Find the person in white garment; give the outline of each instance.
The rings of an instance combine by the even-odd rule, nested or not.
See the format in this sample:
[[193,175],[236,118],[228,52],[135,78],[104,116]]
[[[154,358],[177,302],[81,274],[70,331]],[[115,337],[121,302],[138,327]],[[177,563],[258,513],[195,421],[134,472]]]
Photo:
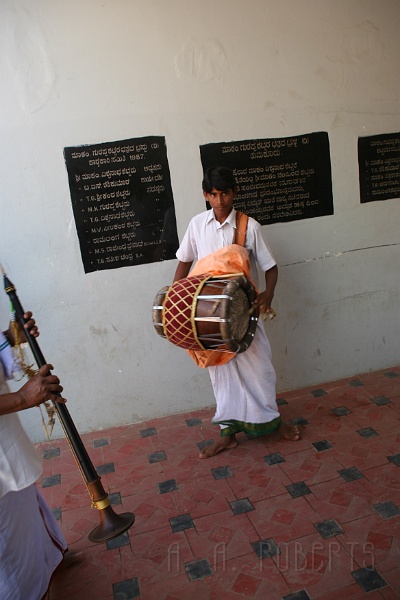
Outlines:
[[[204,448],[200,453],[200,458],[208,458],[228,448],[234,448],[237,444],[236,434],[241,431],[254,436],[265,435],[279,429],[281,434],[287,439],[294,441],[301,439],[298,426],[282,422],[276,400],[276,375],[271,360],[271,348],[262,323],[259,319],[254,339],[249,348],[222,365],[208,367],[216,402],[216,412],[212,422],[220,426],[221,437],[213,444]],[[191,220],[176,255],[179,261],[173,281],[179,280],[188,276],[194,261],[201,259],[233,243],[236,226],[236,211],[233,206],[237,191],[237,185],[232,171],[223,167],[217,167],[206,170],[202,184],[204,197],[212,209],[200,213]],[[270,311],[278,276],[278,269],[269,247],[263,238],[261,225],[254,219],[249,216],[245,244],[250,260],[251,279],[258,289],[257,263],[265,274],[265,289],[257,296],[256,303],[262,314]]]
[[[5,380],[12,379],[14,371],[18,369],[11,347],[14,343],[13,332],[11,328],[0,334],[0,596],[1,600],[40,600],[46,596],[52,576],[57,568],[65,563],[64,555],[67,550],[65,538],[49,508],[34,483],[42,473],[41,460],[21,424],[18,412],[38,405],[48,400],[52,400],[65,403],[65,399],[55,394],[63,391],[57,376],[48,372],[54,367],[47,364],[41,367],[38,372],[16,392],[11,392]],[[36,338],[39,334],[31,313],[27,312],[24,317],[27,321],[25,328]],[[21,337],[25,335],[21,327]]]

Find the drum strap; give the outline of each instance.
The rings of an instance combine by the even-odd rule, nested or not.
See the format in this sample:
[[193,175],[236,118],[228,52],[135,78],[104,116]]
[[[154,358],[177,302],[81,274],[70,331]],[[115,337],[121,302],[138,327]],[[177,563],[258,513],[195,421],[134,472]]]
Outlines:
[[248,220],[248,216],[240,211],[236,211],[236,227],[234,235],[233,244],[236,244],[245,247],[246,236],[247,232]]

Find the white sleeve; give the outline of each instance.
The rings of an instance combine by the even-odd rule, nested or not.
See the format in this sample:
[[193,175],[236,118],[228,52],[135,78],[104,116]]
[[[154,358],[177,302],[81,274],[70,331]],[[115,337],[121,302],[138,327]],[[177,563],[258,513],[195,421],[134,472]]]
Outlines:
[[253,253],[255,259],[260,267],[264,272],[267,271],[276,265],[276,263],[271,250],[263,235],[261,225],[254,219],[249,219],[248,238],[246,241],[246,247],[248,240],[249,247]]
[[187,229],[180,245],[176,253],[178,260],[182,262],[193,262],[197,257],[197,247],[195,238],[193,230],[193,220],[191,220]]
[[12,349],[7,339],[1,331],[0,334],[0,361],[3,367],[5,375],[8,379],[12,379],[13,370],[14,372],[16,368],[16,364],[12,353]]

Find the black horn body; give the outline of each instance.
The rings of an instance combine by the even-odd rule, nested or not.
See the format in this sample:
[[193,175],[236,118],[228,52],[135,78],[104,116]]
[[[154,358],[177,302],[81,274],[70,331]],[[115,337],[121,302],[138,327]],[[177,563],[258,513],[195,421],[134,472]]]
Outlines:
[[[80,470],[92,501],[92,505],[99,510],[100,522],[88,535],[90,541],[98,543],[106,541],[120,535],[129,529],[133,524],[135,517],[133,513],[116,514],[110,504],[108,496],[104,489],[99,476],[89,456],[67,408],[63,403],[53,402],[55,408],[75,459]],[[23,326],[27,323],[24,317],[25,312],[17,296],[15,287],[4,274],[4,286],[14,308],[16,320]],[[29,331],[24,330],[28,342],[37,364],[38,368],[47,363],[35,337],[31,335]]]

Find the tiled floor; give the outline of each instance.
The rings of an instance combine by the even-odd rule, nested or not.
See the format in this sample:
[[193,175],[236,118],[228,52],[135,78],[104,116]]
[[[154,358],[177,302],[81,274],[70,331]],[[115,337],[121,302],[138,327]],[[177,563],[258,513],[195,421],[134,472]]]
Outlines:
[[104,544],[91,544],[86,535],[99,521],[97,509],[91,508],[87,491],[65,439],[41,445],[44,457],[42,491],[60,521],[71,549],[83,549],[83,562],[64,571],[53,583],[51,600],[233,600],[237,599],[272,600],[311,600],[400,599],[400,366],[390,369],[316,387],[288,392],[278,398],[283,418],[301,424],[302,441],[287,442],[276,433],[266,438],[248,439],[242,434],[237,447],[206,460],[198,459],[198,449],[220,433],[211,423],[214,408],[84,435],[83,440],[116,512],[132,511],[136,517],[133,527],[126,533]]

